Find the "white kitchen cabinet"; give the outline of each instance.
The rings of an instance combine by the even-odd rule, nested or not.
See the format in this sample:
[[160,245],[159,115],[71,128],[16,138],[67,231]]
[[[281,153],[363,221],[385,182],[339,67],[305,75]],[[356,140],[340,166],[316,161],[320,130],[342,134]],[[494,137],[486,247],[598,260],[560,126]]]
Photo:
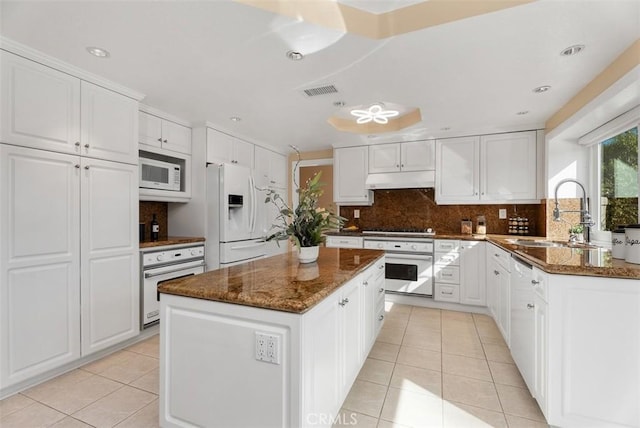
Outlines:
[[142,144],[190,155],[191,153],[191,128],[179,124],[148,113],[141,111],[139,113],[139,142]]
[[339,148],[334,149],[334,202],[343,205],[371,205],[373,202],[373,192],[366,189],[365,184],[368,172],[368,146],[357,146],[359,147]]
[[435,169],[435,143],[431,140],[399,143],[373,145],[369,146],[369,173],[381,173],[390,172],[431,170]]
[[516,201],[535,201],[537,196],[537,148],[536,131],[510,133],[436,140],[436,201],[441,204],[490,203]]
[[80,357],[80,209],[80,160],[77,156],[0,144],[0,258],[0,385],[5,388],[72,361]]
[[531,200],[535,200],[537,196],[537,166],[536,131],[509,133],[493,135],[485,135],[480,138],[480,167],[481,175],[480,180],[481,186],[480,199],[490,201]]
[[510,348],[512,357],[532,395],[535,395],[535,334],[534,291],[532,267],[521,260],[512,257],[511,261],[510,292]]
[[384,290],[385,278],[385,262],[382,260],[375,263],[375,268],[367,270],[363,275],[362,285],[363,299],[362,322],[363,358],[367,357],[383,324],[385,311],[384,304],[385,288]]
[[467,203],[479,201],[479,162],[480,156],[479,137],[460,137],[436,141],[436,202],[441,203]]
[[534,377],[533,394],[543,414],[547,415],[548,366],[548,334],[547,330],[548,326],[548,304],[546,300],[546,274],[534,267],[532,281],[534,288]]
[[235,137],[216,130],[211,128],[207,128],[207,162],[212,163],[231,163],[245,166],[252,169],[254,166],[254,145],[239,139]]
[[478,241],[460,241],[460,258],[459,262],[460,272],[460,303],[468,305],[486,306],[486,266],[485,243]]
[[286,189],[288,180],[287,167],[287,158],[283,155],[256,145],[254,157],[255,161],[255,169],[254,167],[256,181],[260,186],[281,189]]
[[509,346],[510,330],[510,268],[509,266],[510,254],[506,251],[492,244],[487,244],[487,288],[489,292],[488,306],[505,341]]
[[138,105],[137,101],[91,83],[81,81],[81,155],[90,157],[138,165]]
[[342,321],[343,349],[341,354],[343,370],[341,388],[343,392],[342,398],[344,399],[348,393],[360,370],[364,357],[363,340],[364,320],[362,315],[364,302],[362,289],[363,285],[360,281],[353,281],[342,288],[341,317]]
[[2,65],[1,89],[2,106],[0,135],[2,142],[28,147],[136,164],[138,155],[137,146],[138,121],[137,116],[138,102],[133,99],[34,62],[3,51],[0,58]]
[[82,355],[88,355],[139,334],[139,276],[138,265],[139,251],[136,236],[138,225],[138,170],[136,166],[92,159],[82,159],[81,168],[82,179],[81,184],[81,258],[82,262],[81,277],[81,287]]

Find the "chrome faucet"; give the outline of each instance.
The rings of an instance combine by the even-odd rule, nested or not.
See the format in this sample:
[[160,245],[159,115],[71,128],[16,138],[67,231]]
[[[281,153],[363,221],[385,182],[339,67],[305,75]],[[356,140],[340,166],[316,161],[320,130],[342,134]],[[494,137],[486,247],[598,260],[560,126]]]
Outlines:
[[[578,181],[574,179],[568,178],[562,180],[556,185],[554,195],[555,201],[554,199],[555,206],[553,213],[554,221],[561,221],[561,213],[566,212],[579,212],[581,216],[580,220],[580,224],[584,226],[585,231],[584,235],[586,244],[590,243],[590,233],[591,229],[595,224],[592,219],[589,209],[587,194],[584,186]],[[582,190],[583,194],[581,208],[580,210],[559,210],[558,194],[558,190],[564,183],[572,182],[578,185]]]

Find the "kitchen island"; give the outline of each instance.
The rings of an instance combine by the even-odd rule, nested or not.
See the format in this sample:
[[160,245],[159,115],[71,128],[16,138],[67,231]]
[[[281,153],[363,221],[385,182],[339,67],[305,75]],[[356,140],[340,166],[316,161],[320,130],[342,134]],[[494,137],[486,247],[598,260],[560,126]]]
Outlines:
[[299,265],[295,251],[280,255],[165,283],[157,287],[161,294],[160,399],[160,422],[163,427],[201,426],[214,427],[279,426],[331,426],[382,325],[384,310],[384,253],[376,250],[321,248],[318,262]]

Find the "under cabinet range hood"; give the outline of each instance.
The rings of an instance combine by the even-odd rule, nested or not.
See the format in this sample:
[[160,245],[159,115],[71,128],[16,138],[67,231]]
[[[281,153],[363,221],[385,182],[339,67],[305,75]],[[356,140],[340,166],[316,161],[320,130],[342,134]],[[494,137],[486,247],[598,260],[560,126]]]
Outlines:
[[435,170],[425,170],[421,171],[402,172],[376,173],[368,174],[365,184],[367,189],[393,189],[416,188],[431,188],[435,187]]

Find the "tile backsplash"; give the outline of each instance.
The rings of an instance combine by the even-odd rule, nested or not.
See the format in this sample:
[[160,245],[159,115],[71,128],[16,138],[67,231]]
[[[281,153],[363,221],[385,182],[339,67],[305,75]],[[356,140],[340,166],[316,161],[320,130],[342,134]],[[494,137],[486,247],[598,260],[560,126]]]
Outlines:
[[[545,201],[539,204],[521,204],[469,205],[436,205],[435,200],[435,193],[433,188],[417,189],[375,190],[373,206],[345,206],[340,208],[340,215],[348,219],[345,226],[356,225],[362,230],[374,228],[413,228],[422,229],[430,227],[439,233],[446,233],[459,234],[461,229],[460,223],[463,218],[468,218],[472,220],[474,234],[477,226],[477,216],[484,215],[487,223],[487,234],[508,234],[508,219],[498,219],[498,209],[507,209],[507,217],[525,217],[529,219],[529,235],[546,236],[547,221],[546,216],[547,206]],[[360,209],[360,219],[354,219],[354,209]]]
[[159,227],[159,240],[166,240],[168,236],[168,202],[159,202],[139,201],[139,222],[145,224],[145,241],[151,241],[151,222],[153,218],[153,214],[156,214]]

